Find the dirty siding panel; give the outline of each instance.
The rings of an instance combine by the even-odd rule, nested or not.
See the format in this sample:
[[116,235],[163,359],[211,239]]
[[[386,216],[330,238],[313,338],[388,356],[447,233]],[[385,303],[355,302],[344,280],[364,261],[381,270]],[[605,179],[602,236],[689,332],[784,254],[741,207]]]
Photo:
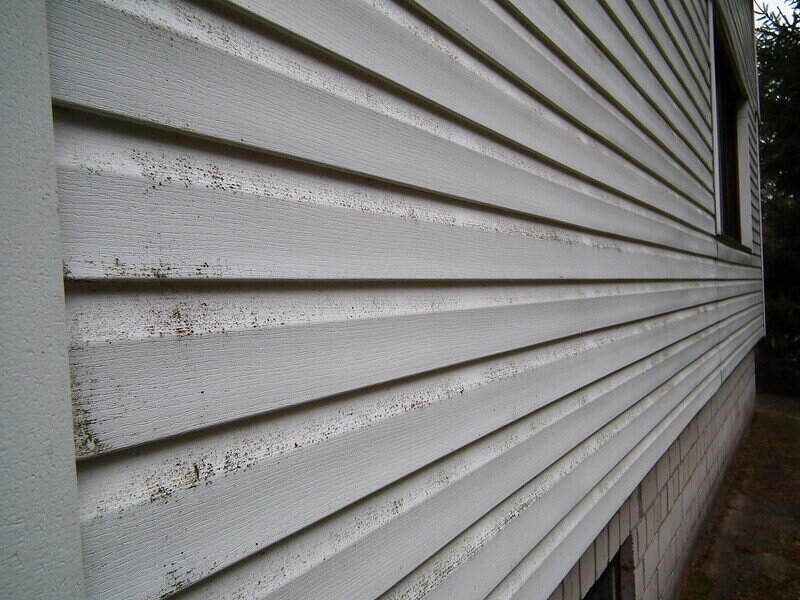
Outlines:
[[677,78],[682,81],[683,85],[690,90],[693,96],[699,104],[709,123],[711,122],[711,91],[709,87],[703,86],[694,78],[684,64],[677,45],[660,18],[653,4],[649,2],[637,2],[626,0],[630,10],[635,12],[642,27],[647,30],[652,40],[657,46]]
[[[613,0],[591,7],[578,2],[466,2],[458,12],[448,2],[232,2],[52,0],[49,5],[50,54],[66,299],[71,328],[70,363],[86,585],[90,598],[495,598],[548,597],[588,544],[764,330],[757,187],[753,187],[754,255],[729,248],[715,239],[705,6],[679,0],[662,1],[656,10]],[[739,14],[732,34],[746,36]]]
[[[288,4],[243,1],[239,4],[257,15],[374,72],[437,104],[553,160],[588,175],[597,172],[597,180],[603,180],[603,157],[595,154],[582,161],[576,153],[581,147],[572,146],[568,153],[559,154],[560,144],[554,144],[550,136],[551,126],[546,119],[540,118],[520,101],[514,102],[488,81],[458,66],[445,54],[421,40],[405,24],[394,22],[390,15],[385,16],[366,5],[333,3],[324,5],[326,13],[320,13],[317,3],[292,2]],[[647,144],[638,144],[637,159],[644,159],[649,172],[657,177],[663,177],[680,192],[699,202],[707,192],[694,181],[688,180],[680,170]],[[551,67],[548,73],[557,79],[548,86],[555,88],[563,77]],[[373,49],[382,43],[397,50],[378,54]],[[551,135],[563,137],[564,131],[554,131]],[[478,19],[473,15],[465,15],[472,23]],[[497,19],[494,15],[486,15],[487,19]],[[459,11],[464,15],[464,6],[459,6]],[[527,122],[530,129],[519,126]],[[609,160],[604,170],[611,168]],[[584,100],[582,94],[575,99]],[[639,141],[630,135],[631,141]],[[569,85],[565,80],[561,85]]]
[[[482,4],[477,1],[461,3],[457,11],[451,3],[426,0],[416,3],[434,18],[439,26],[461,38],[489,61],[496,64],[533,94],[540,95],[550,102],[553,109],[572,119],[582,127],[602,137],[627,152],[630,160],[646,162],[650,152],[643,156],[636,148],[647,149],[631,134],[634,119],[605,98],[606,90],[591,88],[567,68],[567,63],[558,57],[556,50],[548,47],[550,41],[544,37],[540,39],[515,19],[507,10]],[[674,147],[664,143],[664,139],[643,128],[642,134],[650,136],[650,141],[658,145],[668,155],[678,160]],[[707,181],[707,167],[695,166],[692,172],[700,182]],[[682,159],[695,165],[699,158],[690,154],[682,154]]]
[[[580,559],[580,553],[575,553],[574,537],[583,541],[585,533],[596,535],[660,455],[653,452],[634,462],[645,449],[636,447],[636,441],[646,448],[650,437],[675,418],[671,413],[689,405],[696,410],[700,407],[692,404],[692,391],[707,377],[719,382],[715,352],[704,356],[691,366],[688,372],[678,372],[674,379],[641,400],[549,467],[485,516],[392,590],[386,598],[408,598],[407,589],[417,587],[420,579],[438,578],[437,585],[426,597],[450,598],[473,594],[480,598],[490,593],[515,566],[521,566],[531,554],[532,562],[558,560],[558,567],[551,566],[551,574],[530,574],[532,587],[541,585],[541,579],[553,578],[550,589],[567,573],[562,571]],[[624,479],[631,462],[641,474],[638,479],[633,473]],[[558,538],[558,551],[552,551],[552,539],[543,538],[545,533]],[[754,326],[738,333],[751,335],[738,343],[753,340]],[[639,443],[638,428],[651,432]],[[537,552],[539,539],[545,546],[545,557]],[[659,442],[665,451],[670,437],[665,436]],[[547,530],[551,523],[559,523],[549,534]],[[683,416],[681,420],[689,421],[691,416]],[[608,461],[614,462],[609,471]]]
[[[211,453],[192,465],[190,455],[168,461],[168,469],[149,470],[150,499],[164,497],[164,506],[150,506],[143,514],[132,501],[120,506],[104,485],[91,496],[99,511],[86,524],[85,539],[92,541],[106,537],[124,538],[137,547],[149,548],[146,559],[154,567],[183,547],[183,554],[173,561],[188,573],[209,570],[212,557],[197,554],[198,531],[189,526],[199,515],[225,527],[215,538],[214,562],[233,560],[286,535],[449,452],[548,403],[556,397],[614,369],[603,362],[603,353],[615,352],[628,362],[637,356],[631,347],[638,341],[634,334],[625,331],[630,338],[618,344],[602,338],[593,341],[606,346],[600,352],[591,347],[577,354],[588,374],[580,380],[563,382],[558,379],[575,359],[563,356],[564,346],[553,348],[563,354],[544,363],[541,353],[531,352],[515,355],[515,361],[495,360],[479,373],[467,367],[444,374],[433,374],[401,388],[352,395],[324,408],[308,410],[315,420],[304,429],[282,417],[262,421],[257,430],[268,435],[273,444],[255,439],[225,451],[225,457],[233,456],[233,466],[214,469]],[[699,351],[720,332],[731,332],[731,326],[761,316],[755,297],[744,310],[700,333],[688,353]],[[244,497],[252,489],[264,490],[258,497],[273,509],[265,512]],[[331,412],[348,407],[354,423],[337,423]],[[233,519],[224,500],[231,497],[242,498],[239,511]],[[536,384],[546,386],[539,397],[525,397],[525,390]],[[307,494],[311,487],[326,498],[326,506],[320,506],[318,498]],[[169,541],[154,545],[166,529],[173,531]],[[492,398],[503,398],[491,412],[485,408]],[[172,511],[174,501],[182,503],[180,515]],[[201,492],[193,491],[198,482],[208,486]],[[657,369],[645,372],[644,377],[655,378]],[[381,461],[380,456],[393,456],[391,462]],[[140,500],[148,500],[148,493],[139,492]],[[681,329],[681,324],[671,323],[669,329]],[[88,556],[90,565],[97,559],[93,553]],[[130,483],[122,488],[138,492]],[[191,448],[198,442],[186,440]]]
[[[603,51],[617,66],[627,79],[644,92],[653,106],[667,121],[673,129],[689,129],[689,123],[654,75],[637,55],[634,48],[627,40],[606,11],[598,4],[563,0],[562,5],[566,7],[572,16]],[[707,131],[701,129],[700,135],[707,138]]]
[[[649,252],[653,250],[599,236],[580,235],[540,223],[450,202],[442,197],[320,169],[183,138],[150,136],[113,126],[107,119],[76,125],[74,112],[59,111],[59,174],[62,185],[62,218],[66,236],[66,266],[70,278],[182,277],[232,279],[258,277],[346,279],[428,278],[514,279],[590,277],[584,262],[606,256],[606,262],[622,275],[626,265],[613,266],[619,251]],[[596,221],[638,240],[643,236],[666,248],[679,248],[714,257],[713,239],[652,212],[604,203],[603,196],[574,195],[598,209]],[[570,261],[561,261],[549,273],[542,271],[565,246],[581,255]],[[686,256],[661,251],[671,264],[703,268],[703,261],[689,262]],[[115,222],[113,231],[85,224]],[[552,198],[566,204],[568,196],[560,194]],[[550,260],[543,261],[542,251],[550,248]],[[187,223],[182,217],[188,212],[197,216]],[[564,272],[568,269],[584,269],[582,274]],[[135,210],[136,221],[124,217]],[[469,257],[462,253],[474,247]]]
[[710,86],[709,72],[707,70],[711,65],[707,65],[705,70],[697,60],[681,34],[680,28],[668,6],[665,0],[654,0],[652,5],[658,19],[662,24],[668,35],[672,40],[681,60],[683,66],[701,89],[708,90]]
[[[514,9],[524,24],[539,35],[566,60],[574,63],[598,89],[606,93],[612,101],[622,107],[649,131],[667,141],[669,146],[694,153],[708,165],[710,164],[707,145],[692,128],[672,128],[669,121],[660,113],[638,83],[627,78],[608,56],[580,29],[579,23],[571,19],[567,13],[554,3],[544,3],[527,0],[518,0],[514,5]],[[671,105],[665,109],[673,110]]]
[[[71,359],[76,405],[91,418],[78,419],[87,438],[77,447],[81,454],[115,449],[263,413],[299,405],[324,397],[459,363],[513,350],[650,315],[646,311],[659,312],[681,307],[692,295],[678,290],[646,306],[640,294],[630,298],[599,298],[450,311],[262,329],[255,328],[187,338],[181,335],[164,339],[128,340],[110,343],[89,343],[83,348],[74,348]],[[336,364],[322,369],[328,356],[337,356]],[[719,305],[727,311],[728,304],[749,301],[748,296]],[[689,311],[711,311],[713,304]],[[239,382],[231,390],[231,381]]]
[[661,81],[665,91],[673,100],[681,111],[690,118],[693,125],[704,137],[710,147],[711,135],[711,128],[710,119],[700,100],[687,87],[685,83],[673,69],[657,43],[650,35],[642,23],[625,0],[603,0],[602,4],[609,15],[617,24],[620,30],[631,42],[642,60],[648,65],[654,77]]
[[[615,222],[624,220],[621,209],[572,190],[567,190],[531,171],[537,166],[511,148],[485,155],[494,148],[488,140],[449,140],[420,128],[314,86],[271,68],[190,37],[194,31],[166,30],[117,10],[83,3],[56,4],[50,26],[54,97],[59,102],[98,109],[112,114],[264,151],[284,155],[446,195],[569,223],[581,220],[583,226],[624,235]],[[601,183],[706,232],[712,225],[711,216],[702,211],[711,205],[710,197],[699,207],[658,182],[649,184],[632,166],[623,164],[619,173],[605,177]],[[590,145],[601,157],[605,150],[584,136],[573,136],[568,130],[548,139],[554,152],[572,139],[575,153],[584,154]],[[252,43],[250,31],[244,31],[242,43]],[[523,130],[531,126],[528,120],[515,124]],[[82,63],[69,59],[76,55],[84,57]],[[232,106],[230,111],[218,111],[218,106]],[[313,63],[306,68],[325,67]]]
[[[404,487],[391,486],[380,493],[384,506],[394,502],[397,514],[354,533],[337,524],[335,530],[358,539],[346,550],[328,549],[322,554],[315,553],[303,533],[293,545],[294,551],[309,557],[309,571],[268,584],[257,583],[258,573],[277,556],[271,552],[238,565],[218,583],[210,582],[208,587],[215,590],[226,586],[247,588],[251,594],[257,590],[271,598],[325,597],[335,589],[334,597],[347,596],[347,590],[354,591],[368,584],[373,591],[382,589],[403,566],[420,560],[460,531],[464,518],[476,519],[573,443],[573,438],[564,434],[568,431],[575,435],[591,431],[655,384],[636,377],[648,372],[646,364],[636,366],[614,381],[567,397],[550,407],[497,432],[482,442],[465,448],[448,459],[436,463],[414,475],[414,479],[425,475],[429,482],[425,493],[436,497],[420,502],[419,496],[403,494]],[[390,544],[403,562],[389,571],[380,549]],[[362,505],[356,503],[338,518],[356,519]],[[435,474],[447,474],[447,484],[433,483]],[[676,366],[673,362],[664,366],[663,373]],[[429,524],[433,518],[439,525],[433,531]],[[357,593],[351,597],[368,597],[372,594]],[[739,321],[728,323],[732,327],[742,326]],[[685,361],[692,357],[680,356]],[[587,398],[593,402],[589,408]]]

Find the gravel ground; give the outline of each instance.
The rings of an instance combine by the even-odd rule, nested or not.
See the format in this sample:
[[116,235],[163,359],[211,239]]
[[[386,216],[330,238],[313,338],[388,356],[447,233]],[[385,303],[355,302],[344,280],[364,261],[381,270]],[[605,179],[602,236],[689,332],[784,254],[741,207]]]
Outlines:
[[778,600],[800,600],[800,398],[758,394],[753,421],[730,465],[723,484],[695,545],[679,598],[683,600],[763,599]]

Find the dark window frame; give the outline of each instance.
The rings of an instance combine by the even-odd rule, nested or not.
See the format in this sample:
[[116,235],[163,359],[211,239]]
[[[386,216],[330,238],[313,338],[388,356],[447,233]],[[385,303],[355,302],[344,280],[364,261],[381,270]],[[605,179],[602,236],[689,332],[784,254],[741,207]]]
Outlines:
[[623,600],[622,576],[620,554],[621,553],[617,553],[591,587],[584,598],[584,600]]
[[632,536],[628,535],[622,543],[618,552],[608,563],[603,571],[584,596],[584,600],[635,600],[636,596],[634,571],[633,546]]
[[717,236],[719,240],[729,246],[748,253],[753,251],[742,243],[742,228],[740,154],[741,145],[739,119],[740,112],[747,104],[747,96],[740,85],[735,65],[725,37],[717,10],[712,10],[713,19],[714,103],[715,120],[714,125],[714,140],[716,151],[716,159],[717,209],[719,213],[719,230]]

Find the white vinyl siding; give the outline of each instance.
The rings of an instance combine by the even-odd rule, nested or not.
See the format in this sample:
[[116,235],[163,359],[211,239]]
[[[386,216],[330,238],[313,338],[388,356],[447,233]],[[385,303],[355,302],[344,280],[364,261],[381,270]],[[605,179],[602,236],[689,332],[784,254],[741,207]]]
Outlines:
[[90,598],[304,598],[479,598],[535,580],[537,597],[546,598],[643,477],[763,334],[757,158],[751,162],[754,255],[723,246],[716,238],[707,7],[700,0],[511,2],[427,0],[406,4],[380,0],[192,3],[187,1],[51,0],[48,9],[57,170],[67,306],[71,329],[70,363],[86,585]]

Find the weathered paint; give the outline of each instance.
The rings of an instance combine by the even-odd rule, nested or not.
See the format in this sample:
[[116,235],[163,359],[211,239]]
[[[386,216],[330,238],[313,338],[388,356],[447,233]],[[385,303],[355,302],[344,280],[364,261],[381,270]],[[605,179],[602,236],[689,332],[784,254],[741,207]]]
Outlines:
[[[753,255],[730,248],[715,239],[708,7],[701,0],[505,2],[334,2],[51,0],[49,18],[55,145],[78,479],[78,507],[89,598],[417,598],[478,598],[523,593],[546,599],[555,588],[571,599],[584,586],[573,565],[763,332],[755,109],[745,113],[752,210]],[[742,72],[751,77],[743,15],[724,3]],[[580,562],[593,571],[608,557],[601,551]]]

